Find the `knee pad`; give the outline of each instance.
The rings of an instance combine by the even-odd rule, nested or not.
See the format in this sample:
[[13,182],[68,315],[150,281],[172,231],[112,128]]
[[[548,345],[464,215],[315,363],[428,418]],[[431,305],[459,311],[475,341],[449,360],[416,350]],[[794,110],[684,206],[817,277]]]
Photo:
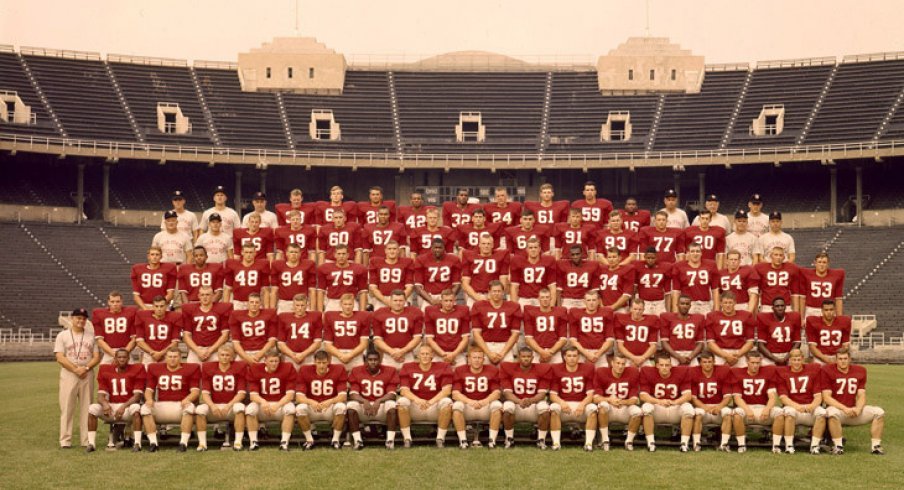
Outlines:
[[826,408],[819,406],[821,407],[815,407],[817,408],[813,411],[813,415],[818,418],[822,418],[826,417],[827,413]]
[[295,415],[296,413],[296,405],[292,403],[287,403],[282,409],[282,413],[284,416],[287,415]]
[[205,404],[200,404],[202,405],[198,405],[195,409],[195,413],[196,415],[205,416],[205,417],[209,414],[210,410],[209,406]]
[[643,413],[640,406],[634,405],[632,405],[628,407],[628,412],[630,417],[633,417],[642,416]]
[[451,406],[454,402],[449,398],[444,398],[438,401],[438,408],[441,409]]
[[884,417],[885,411],[881,407],[877,407],[873,406],[874,413],[873,420],[877,420]]
[[98,404],[91,404],[88,409],[88,413],[93,416],[97,417],[101,417],[103,413],[102,405]]
[[654,405],[651,403],[644,403],[641,407],[642,414],[645,416],[648,416],[652,414],[654,410]]
[[307,404],[301,403],[303,404],[298,404],[295,408],[295,415],[299,417],[307,417],[309,412],[309,405]]
[[605,402],[601,402],[596,406],[598,407],[598,411],[604,413],[609,413],[611,410],[611,405],[607,402],[603,401]]
[[746,414],[744,410],[740,408],[736,408],[734,409],[733,410],[733,415],[736,415],[742,417],[746,417]]
[[255,402],[250,402],[245,408],[245,414],[248,416],[254,417],[258,415],[260,408],[259,404]]
[[703,416],[707,413],[706,412],[704,409],[700,408],[695,408],[694,411],[694,415],[702,417]]
[[503,408],[502,408],[505,413],[513,414],[514,413],[516,409],[516,404],[511,401],[507,401],[503,403]]
[[362,406],[359,402],[355,401],[349,401],[346,405],[347,410],[350,411],[360,412],[362,410]]
[[452,410],[455,411],[461,412],[464,410],[465,406],[464,402],[459,401],[455,401],[452,405]]
[[152,409],[146,405],[142,405],[140,409],[140,414],[143,416],[147,416],[152,415]]
[[501,401],[496,400],[492,402],[491,402],[489,406],[489,408],[491,412],[498,411],[503,409],[503,405]]
[[796,419],[799,414],[797,410],[790,406],[785,406],[782,410],[782,414],[786,416],[795,418]]
[[592,414],[596,414],[598,411],[598,407],[596,404],[590,403],[585,407],[585,411],[588,415]]
[[399,408],[403,408],[407,409],[411,404],[411,400],[407,398],[402,397],[397,401],[397,405]]
[[235,403],[233,406],[232,410],[233,414],[237,414],[244,413],[246,409],[246,406],[242,403]]
[[126,410],[124,412],[124,417],[130,418],[134,416],[136,414],[140,412],[140,405],[136,403],[133,404],[128,406]]
[[561,406],[557,403],[553,403],[549,405],[549,410],[557,414],[561,414]]
[[385,411],[395,410],[397,407],[397,402],[394,400],[388,400],[383,403],[385,408]]
[[723,407],[720,412],[720,414],[723,418],[728,417],[730,417],[732,413],[732,409],[728,407]]
[[544,401],[541,401],[536,404],[537,412],[538,414],[542,414],[546,413],[550,411],[550,406],[548,402]]
[[774,419],[783,415],[783,413],[782,409],[777,407],[773,407],[770,412],[770,416]]
[[190,403],[186,406],[182,408],[182,414],[185,415],[194,415],[195,413],[196,407],[195,405]]
[[340,402],[333,405],[333,410],[334,416],[345,415],[347,410],[347,406],[344,402]]

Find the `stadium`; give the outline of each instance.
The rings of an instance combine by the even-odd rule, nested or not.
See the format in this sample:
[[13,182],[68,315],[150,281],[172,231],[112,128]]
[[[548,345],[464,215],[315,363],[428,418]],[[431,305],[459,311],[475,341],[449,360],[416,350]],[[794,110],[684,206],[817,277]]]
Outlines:
[[[904,51],[737,63],[714,63],[664,37],[630,37],[597,58],[553,56],[516,57],[485,51],[458,51],[418,58],[358,56],[339,52],[312,37],[279,37],[237,54],[237,61],[205,61],[96,52],[0,44],[0,237],[0,281],[7,286],[0,300],[0,385],[15,403],[0,409],[8,426],[32,428],[3,431],[3,478],[11,487],[71,485],[94,478],[129,487],[166,471],[165,485],[206,485],[215,474],[227,485],[285,486],[287,481],[358,485],[376,480],[397,486],[476,487],[541,486],[543,473],[566,483],[674,485],[673,472],[692,468],[686,483],[715,483],[746,487],[795,476],[822,486],[898,486],[899,378],[904,357],[904,306],[898,297],[904,269]],[[434,449],[435,429],[415,425],[415,448],[383,451],[383,426],[365,434],[365,451],[330,450],[328,422],[316,424],[317,451],[302,453],[303,431],[295,427],[290,454],[278,454],[278,424],[270,423],[258,453],[178,454],[178,419],[162,438],[159,455],[103,450],[110,427],[99,423],[96,454],[56,449],[58,364],[52,362],[59,336],[67,337],[78,308],[106,310],[110,291],[120,291],[126,306],[152,310],[153,296],[141,298],[132,267],[145,263],[177,199],[206,230],[216,194],[241,217],[276,210],[280,227],[290,228],[288,210],[310,209],[314,245],[300,250],[318,266],[335,261],[336,244],[323,245],[322,229],[334,227],[335,209],[344,209],[349,223],[360,222],[362,245],[342,242],[363,269],[376,257],[365,236],[379,206],[391,203],[410,258],[420,260],[412,237],[428,236],[420,251],[429,255],[434,236],[403,220],[455,202],[467,190],[465,205],[487,210],[487,223],[501,192],[521,216],[549,185],[566,205],[561,217],[547,222],[534,210],[539,227],[566,224],[570,208],[587,199],[587,183],[619,213],[630,199],[653,216],[671,198],[691,221],[724,214],[732,228],[756,204],[792,238],[791,258],[801,269],[814,267],[819,252],[831,256],[831,268],[844,270],[843,288],[832,304],[850,318],[849,341],[854,363],[868,365],[868,403],[886,409],[885,457],[872,457],[869,426],[845,429],[845,456],[807,455],[809,433],[798,428],[798,455],[771,455],[768,430],[752,431],[748,455],[718,453],[718,425],[707,430],[700,454],[680,454],[678,430],[657,429],[661,449],[649,455],[639,434],[634,454],[623,450],[624,429],[613,430],[612,452],[582,453],[584,426],[562,427],[562,452],[536,450],[536,428],[519,423],[515,448],[492,451]],[[418,276],[405,294],[414,309],[439,293]],[[340,297],[315,283],[308,309],[319,313]],[[443,212],[444,244],[453,255],[467,256],[454,228]],[[455,285],[456,303],[470,307],[491,293]],[[567,263],[568,249],[549,231],[543,253]],[[261,291],[265,309],[292,312],[292,298],[275,297]],[[392,307],[387,301],[353,291],[365,311]],[[277,242],[261,252],[269,262],[285,262],[287,247]],[[182,312],[181,283],[166,300],[166,310]],[[468,438],[486,438],[487,423],[468,421]],[[629,315],[637,286],[632,279],[628,296],[613,309]],[[247,242],[229,240],[230,258],[239,264]],[[639,237],[627,254],[641,264],[647,243]],[[795,291],[789,303],[803,314],[805,291]],[[194,236],[183,251],[180,267],[190,266]],[[163,363],[166,349],[133,349],[134,360],[158,350]],[[522,334],[508,352],[513,362],[525,340]],[[594,260],[605,265],[608,244],[597,248]],[[290,204],[296,189],[303,190],[304,208]],[[447,446],[457,446],[456,432],[448,425]],[[655,346],[641,364],[652,371]],[[749,261],[769,262],[770,248]],[[652,466],[639,476],[636,459]],[[220,436],[211,432],[211,449],[218,448]],[[675,311],[667,289],[664,308]],[[499,226],[517,228],[517,217]],[[414,194],[424,202],[410,210]],[[375,187],[386,201],[372,200]],[[199,443],[192,429],[190,451]],[[382,349],[376,338],[366,348]]]

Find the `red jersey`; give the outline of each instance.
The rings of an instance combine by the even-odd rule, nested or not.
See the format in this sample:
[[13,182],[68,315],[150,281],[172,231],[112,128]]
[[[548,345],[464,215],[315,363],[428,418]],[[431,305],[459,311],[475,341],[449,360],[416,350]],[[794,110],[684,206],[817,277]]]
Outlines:
[[847,373],[842,373],[838,368],[837,364],[830,364],[822,367],[821,372],[820,386],[822,390],[830,390],[834,399],[847,407],[855,407],[857,392],[866,389],[867,381],[867,374],[866,369],[862,366],[850,364]]
[[601,266],[598,271],[598,281],[602,305],[609,306],[613,305],[624,296],[633,297],[635,278],[635,267],[630,264],[617,267],[614,271],[607,266]]
[[202,287],[210,287],[215,291],[223,289],[223,279],[222,264],[212,263],[206,263],[205,266],[199,269],[193,264],[183,264],[178,267],[177,272],[177,281],[180,291],[185,291],[188,297],[188,302],[197,302],[199,289]]
[[395,201],[389,200],[385,200],[375,206],[370,202],[357,202],[357,219],[360,224],[377,223],[378,219],[377,214],[380,207],[387,207],[390,213],[390,222],[397,222],[396,204]]
[[419,255],[415,260],[415,284],[423,286],[426,292],[433,295],[437,295],[446,289],[450,289],[456,284],[460,284],[461,272],[461,263],[458,257],[452,254],[447,253],[438,261],[431,251],[430,253]]
[[486,223],[483,228],[477,229],[470,223],[461,224],[455,230],[454,238],[458,247],[462,250],[478,252],[479,248],[479,237],[485,234],[489,234],[493,239],[494,249],[499,248],[500,244],[500,239],[504,233],[504,223]]
[[792,348],[794,343],[800,343],[802,331],[800,314],[796,312],[787,312],[782,320],[778,320],[772,312],[760,313],[756,315],[757,325],[757,337],[759,341],[765,345],[769,352],[776,354],[788,354]]
[[443,351],[450,352],[456,349],[462,338],[470,336],[470,311],[465,305],[455,305],[451,311],[447,312],[442,309],[441,305],[429,305],[425,310],[424,325],[425,336],[433,339]]
[[446,252],[450,253],[454,250],[455,240],[455,232],[452,228],[445,226],[440,226],[434,230],[430,230],[425,226],[411,231],[409,235],[409,246],[411,253],[418,255],[430,252],[433,240],[439,238],[443,240]]
[[476,291],[480,293],[488,293],[490,281],[499,280],[501,276],[508,276],[510,267],[510,253],[506,250],[494,250],[489,257],[483,256],[476,252],[468,251],[464,251],[462,259],[462,268],[461,273],[462,277],[469,277],[471,287]]
[[556,275],[557,269],[554,257],[547,255],[541,255],[538,259],[537,263],[531,263],[526,256],[516,256],[512,257],[510,268],[510,282],[514,284],[518,284],[518,294],[519,298],[529,298],[534,299],[538,298],[540,289],[550,287],[556,283]]
[[796,403],[803,405],[812,403],[816,394],[821,392],[820,380],[821,374],[821,369],[820,365],[813,363],[808,364],[803,364],[801,371],[794,372],[789,365],[776,368],[776,373],[775,382],[777,386],[778,394],[786,396]]
[[591,314],[582,308],[571,308],[569,311],[569,333],[570,337],[577,340],[585,349],[596,350],[600,349],[607,340],[615,338],[613,321],[614,322],[612,310],[605,307],[601,307]]
[[291,301],[295,295],[302,294],[309,295],[309,289],[316,288],[316,266],[314,262],[304,257],[294,266],[290,266],[286,260],[277,260],[272,262],[271,269],[270,285],[277,287],[277,295],[279,300]]
[[347,245],[349,252],[350,260],[354,260],[354,253],[363,248],[361,241],[362,229],[358,223],[348,222],[341,228],[337,229],[333,223],[323,225],[318,232],[318,250],[325,252],[325,259],[331,261],[335,260],[335,247],[340,244]]
[[306,225],[294,230],[288,226],[281,227],[275,230],[275,247],[277,251],[285,253],[289,244],[297,244],[301,250],[301,258],[308,258],[310,253],[317,250],[317,228],[312,225]]
[[352,369],[348,377],[349,393],[355,393],[367,400],[372,402],[377,400],[389,393],[393,393],[397,391],[400,383],[399,374],[396,368],[391,366],[381,365],[377,373],[373,374],[369,371],[365,365],[361,365]]
[[505,223],[505,226],[510,226],[518,224],[521,217],[522,207],[521,203],[512,201],[501,207],[495,202],[487,203],[484,207],[488,223]]
[[350,201],[344,201],[338,206],[333,206],[331,202],[320,201],[316,203],[317,211],[318,215],[317,219],[317,223],[324,225],[333,223],[333,214],[336,209],[341,209],[345,212],[346,218],[348,223],[356,222],[358,218],[358,212],[357,203]]
[[594,240],[594,249],[604,256],[609,248],[616,247],[619,251],[619,257],[623,260],[629,256],[637,252],[639,247],[639,240],[636,232],[626,229],[618,233],[614,233],[607,227],[596,232]]
[[647,210],[637,210],[634,214],[629,213],[623,209],[620,209],[619,212],[623,220],[624,227],[635,232],[639,232],[639,230],[651,224],[651,213]]
[[563,307],[556,306],[551,308],[549,312],[543,312],[539,306],[533,306],[529,305],[524,307],[523,315],[524,329],[524,336],[532,338],[541,347],[545,349],[549,349],[555,345],[560,340],[568,337],[568,315],[567,310]]
[[823,354],[831,356],[835,355],[842,346],[850,342],[851,328],[851,316],[836,316],[831,325],[826,325],[824,319],[820,316],[812,316],[806,319],[806,335],[808,343],[816,346]]
[[372,330],[374,339],[380,338],[392,348],[401,348],[407,345],[412,339],[421,337],[423,333],[424,316],[420,309],[412,306],[405,306],[401,312],[394,312],[389,306],[378,309],[372,316]]
[[249,310],[234,310],[230,316],[229,322],[231,337],[234,342],[240,342],[245,351],[257,351],[263,348],[270,339],[276,339],[277,328],[276,319],[276,310],[270,309],[261,309],[257,316],[251,317]]
[[362,339],[368,339],[371,331],[371,313],[363,311],[354,311],[350,317],[343,316],[341,312],[335,311],[324,312],[323,321],[323,341],[331,343],[338,349],[345,350],[353,349],[358,347]]
[[247,378],[247,385],[249,394],[257,394],[263,399],[268,402],[275,402],[280,400],[289,393],[294,393],[297,374],[295,369],[291,363],[281,361],[274,372],[268,372],[266,363],[259,363],[250,365],[248,369]]
[[481,400],[485,399],[500,389],[499,382],[499,374],[497,368],[491,365],[483,365],[478,373],[472,372],[471,368],[468,364],[456,367],[453,373],[454,378],[453,391],[457,391],[471,400]]
[[708,301],[712,300],[712,289],[718,289],[720,281],[720,274],[714,261],[704,259],[698,267],[693,267],[688,261],[682,261],[673,265],[672,272],[672,289],[680,291],[683,294],[689,295],[693,301]]
[[691,351],[695,349],[698,343],[704,341],[705,329],[705,316],[698,314],[691,314],[686,318],[681,318],[678,313],[670,312],[665,312],[660,315],[660,341],[668,341],[673,350],[680,351]]
[[620,376],[616,377],[613,372],[611,366],[596,368],[594,378],[594,388],[595,394],[606,397],[614,397],[620,400],[627,400],[638,396],[639,392],[639,380],[640,372],[634,367],[626,367]]
[[635,261],[633,265],[635,269],[634,272],[635,284],[638,297],[646,301],[659,301],[665,299],[665,295],[671,291],[672,280],[671,275],[671,263],[659,263],[658,261],[654,267],[648,267],[646,263],[642,261]]
[[731,368],[733,380],[733,393],[739,395],[749,405],[764,405],[768,403],[770,392],[776,392],[775,377],[775,366],[761,366],[756,374],[751,374],[747,368]]
[[318,289],[325,291],[327,299],[338,299],[345,294],[351,294],[357,296],[360,292],[368,290],[368,282],[367,269],[362,265],[356,263],[350,262],[344,267],[340,267],[336,262],[326,262],[317,267],[317,285]]
[[369,251],[371,259],[378,257],[385,257],[385,245],[390,241],[394,241],[398,243],[400,247],[407,245],[407,235],[408,231],[403,224],[395,222],[390,222],[385,226],[381,226],[376,223],[369,223],[364,226],[362,233],[362,243],[363,249]]
[[442,220],[444,225],[450,227],[457,228],[461,225],[471,223],[473,213],[476,209],[480,208],[480,204],[467,204],[463,207],[459,207],[458,203],[454,201],[444,202],[442,208]]
[[550,392],[556,394],[563,400],[569,402],[579,402],[584,400],[588,394],[594,393],[594,381],[595,369],[593,364],[583,362],[578,364],[574,372],[569,371],[565,363],[560,363],[552,364],[550,370]]
[[95,339],[103,339],[110,347],[114,349],[126,347],[130,341],[136,334],[135,322],[137,311],[137,307],[132,306],[128,307],[124,307],[117,313],[113,313],[107,308],[97,308],[92,311],[92,318],[91,322],[94,329]]
[[828,299],[835,300],[842,298],[844,289],[845,273],[844,269],[827,269],[825,277],[819,277],[816,273],[815,269],[803,268],[799,268],[799,292],[806,297],[806,306],[812,308],[821,308],[823,301]]
[[736,297],[736,304],[744,304],[748,303],[750,293],[755,292],[759,282],[759,277],[753,267],[744,265],[739,267],[735,272],[730,272],[726,269],[720,270],[720,279],[719,283],[721,292],[732,292]]
[[714,366],[712,373],[707,377],[700,366],[695,366],[688,368],[688,375],[692,393],[700,402],[709,405],[716,405],[722,402],[725,396],[732,396],[733,388],[732,384],[733,378],[730,367],[723,365],[721,366]]
[[720,348],[727,349],[740,349],[748,341],[755,341],[756,325],[755,319],[752,313],[740,310],[736,310],[734,315],[730,316],[725,315],[722,311],[717,310],[709,313],[706,318],[706,332],[707,340],[714,341]]
[[195,344],[201,347],[210,347],[221,337],[223,331],[228,329],[228,321],[233,309],[231,303],[221,303],[212,303],[209,311],[204,311],[199,303],[191,303],[183,305],[181,309],[183,332],[189,334]]
[[773,301],[776,297],[780,297],[784,299],[786,304],[791,305],[791,296],[799,294],[800,289],[799,284],[800,274],[799,269],[795,264],[788,262],[782,263],[780,267],[774,268],[772,264],[768,262],[761,262],[753,266],[760,279],[758,284],[760,297],[760,304],[771,306]]
[[691,387],[690,378],[688,374],[687,368],[679,366],[671,368],[669,377],[662,377],[657,368],[649,366],[640,368],[640,393],[645,393],[659,400],[676,400],[682,397],[684,393],[691,392]]
[[547,225],[552,225],[556,223],[567,222],[570,205],[568,201],[552,201],[549,206],[544,206],[543,203],[536,201],[526,201],[523,205],[524,208],[533,212],[535,217],[536,224]]
[[314,225],[317,221],[317,208],[316,203],[309,202],[307,203],[302,203],[299,208],[293,208],[291,203],[279,203],[275,205],[275,214],[277,215],[279,226],[285,226],[289,222],[288,213],[294,210],[299,212],[302,225]]
[[522,318],[521,308],[519,304],[511,301],[503,301],[499,307],[495,307],[489,300],[475,302],[471,310],[471,318],[472,330],[480,331],[485,342],[507,342],[513,332],[519,332],[521,328]]
[[247,375],[248,369],[246,363],[239,361],[231,362],[230,368],[225,371],[222,370],[218,362],[206,362],[201,365],[201,389],[203,393],[208,393],[213,403],[220,404],[226,404],[232,401],[238,394],[247,392]]
[[250,266],[246,266],[242,260],[230,259],[226,261],[224,269],[224,285],[232,290],[232,298],[237,301],[248,301],[248,298],[251,293],[261,293],[263,287],[270,287],[270,265],[268,259],[257,259]]
[[333,398],[341,394],[346,393],[348,386],[348,374],[343,364],[330,364],[326,372],[322,374],[317,372],[317,366],[313,365],[304,365],[299,368],[297,375],[297,381],[295,390],[297,395],[303,395],[309,399],[320,402]]
[[684,230],[685,246],[685,250],[692,243],[700,243],[702,251],[702,258],[705,260],[716,260],[716,255],[725,253],[725,242],[726,232],[722,227],[716,226],[710,226],[706,231],[697,226],[690,226]]
[[499,365],[500,379],[500,389],[510,392],[520,399],[530,398],[535,396],[541,392],[549,391],[550,387],[550,365],[543,363],[533,363],[528,370],[524,370],[519,363],[511,362],[504,362]]
[[526,249],[528,240],[535,237],[539,242],[542,255],[549,251],[549,245],[551,233],[551,225],[538,225],[533,226],[530,230],[525,230],[520,226],[507,227],[504,232],[506,245],[507,249],[517,256],[526,256],[527,252]]
[[594,249],[595,245],[594,238],[597,229],[595,225],[587,223],[583,223],[580,227],[576,228],[572,227],[569,223],[556,223],[553,233],[554,241],[554,246],[561,251],[561,256],[568,259],[569,250],[571,246],[576,244],[581,246],[583,253],[583,258],[586,259],[589,250]]
[[152,310],[144,310],[138,312],[136,316],[136,340],[144,340],[151,349],[156,352],[162,351],[168,347],[175,340],[179,340],[181,336],[182,324],[182,318],[180,312],[166,312],[161,320],[154,317]]
[[279,343],[283,343],[292,351],[296,353],[302,352],[309,348],[316,341],[323,339],[323,325],[322,314],[317,311],[310,311],[299,317],[292,312],[285,312],[277,315],[277,339]]
[[663,232],[652,226],[642,227],[639,233],[640,249],[645,250],[650,247],[654,247],[658,254],[658,261],[672,263],[677,262],[677,254],[685,254],[685,248],[683,234],[683,230],[675,228],[666,228]]
[[[421,206],[420,208],[416,209],[411,206],[400,206],[398,212],[398,222],[404,225],[406,231],[410,231],[420,227],[426,226],[426,212],[431,209],[436,209],[432,206]],[[447,224],[445,226],[451,226]]]
[[147,374],[145,368],[142,364],[129,364],[123,371],[119,372],[113,364],[101,364],[98,369],[97,379],[98,393],[105,393],[110,404],[118,404],[126,402],[136,393],[143,394],[145,387]]
[[582,214],[582,219],[585,223],[589,223],[601,227],[608,223],[609,215],[613,210],[613,206],[610,200],[602,198],[597,198],[594,203],[588,203],[586,199],[577,200],[573,202],[570,207],[580,209]]
[[454,378],[453,373],[448,364],[441,362],[432,362],[430,368],[424,372],[418,362],[410,362],[403,365],[400,374],[400,387],[405,387],[415,396],[424,400],[430,400],[438,394],[447,386],[451,388],[454,382]]
[[199,390],[200,376],[200,364],[184,363],[176,370],[170,370],[165,363],[159,363],[151,363],[147,367],[146,389],[156,391],[155,402],[179,402],[188,397],[192,390]]
[[593,261],[581,261],[580,265],[575,265],[572,260],[557,260],[556,284],[557,288],[562,291],[561,297],[564,299],[582,299],[587,291],[598,288],[599,282],[600,263]]
[[377,286],[379,291],[384,295],[388,295],[394,290],[403,290],[409,285],[414,285],[414,260],[406,257],[399,257],[394,264],[389,264],[384,257],[372,257],[369,263],[368,270],[369,284]]
[[256,252],[255,259],[267,259],[267,254],[273,252],[274,246],[274,239],[273,230],[269,228],[261,227],[256,234],[251,234],[247,228],[240,228],[233,231],[233,248],[237,256],[241,254],[242,247],[247,243],[252,243],[255,247]]
[[659,323],[659,318],[655,315],[643,315],[642,319],[638,320],[634,320],[630,314],[615,314],[614,331],[616,340],[622,341],[625,348],[634,355],[640,355],[645,353],[651,345],[658,345],[658,337],[660,328]]
[[176,264],[172,263],[160,263],[158,268],[154,269],[150,269],[146,263],[132,265],[131,271],[131,283],[133,292],[138,293],[143,302],[150,304],[155,296],[166,296],[168,290],[175,290],[177,281],[177,271]]

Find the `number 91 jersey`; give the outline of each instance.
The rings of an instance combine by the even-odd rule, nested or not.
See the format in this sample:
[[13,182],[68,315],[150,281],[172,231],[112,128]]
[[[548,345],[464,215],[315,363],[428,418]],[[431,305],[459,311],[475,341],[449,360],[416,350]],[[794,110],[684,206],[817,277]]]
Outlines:
[[189,396],[191,389],[199,389],[200,373],[200,365],[192,363],[184,363],[175,371],[170,370],[166,363],[153,363],[147,366],[147,389],[156,390],[156,401],[161,402],[173,401],[178,402]]
[[385,396],[388,393],[393,393],[397,391],[399,384],[399,375],[397,369],[391,366],[382,365],[376,374],[372,374],[367,370],[367,366],[363,365],[355,367],[351,371],[348,379],[349,389],[350,393],[356,393],[368,401],[374,401]]
[[339,364],[330,364],[326,372],[322,375],[317,373],[316,365],[306,365],[301,367],[298,373],[296,389],[296,394],[300,394],[312,400],[320,402],[336,397],[338,394],[347,392],[347,387],[348,375],[343,365]]
[[225,371],[221,370],[218,362],[206,362],[201,365],[201,386],[202,392],[207,393],[211,396],[212,401],[217,404],[227,404],[240,392],[246,392],[246,386],[247,366],[244,362],[236,361],[231,363],[230,368]]

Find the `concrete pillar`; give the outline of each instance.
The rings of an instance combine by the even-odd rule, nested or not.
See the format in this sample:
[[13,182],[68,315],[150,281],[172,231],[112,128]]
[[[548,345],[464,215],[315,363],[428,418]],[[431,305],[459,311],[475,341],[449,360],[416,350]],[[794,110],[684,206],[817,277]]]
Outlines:
[[865,215],[863,211],[863,200],[862,177],[862,167],[857,165],[856,169],[856,206],[857,226],[862,228]]
[[85,200],[84,189],[84,180],[85,164],[80,162],[77,166],[77,185],[76,196],[77,218],[77,224],[82,224],[84,213],[84,204]]
[[240,219],[242,216],[242,208],[241,204],[242,200],[242,171],[240,168],[236,168],[235,173],[235,183],[234,208],[239,215]]
[[833,166],[829,169],[830,177],[829,191],[830,199],[830,216],[831,214],[830,224],[837,224],[838,218],[837,186],[837,168]]
[[267,191],[267,170],[263,168],[260,172],[260,192],[266,195]]
[[673,188],[677,195],[678,202],[679,208],[681,205],[681,172],[673,172]]
[[102,168],[102,218],[105,222],[109,219],[110,201],[109,197],[110,191],[110,164],[104,164]]
[[698,175],[698,201],[700,210],[702,210],[704,206],[706,199],[706,176],[705,172],[701,171]]

